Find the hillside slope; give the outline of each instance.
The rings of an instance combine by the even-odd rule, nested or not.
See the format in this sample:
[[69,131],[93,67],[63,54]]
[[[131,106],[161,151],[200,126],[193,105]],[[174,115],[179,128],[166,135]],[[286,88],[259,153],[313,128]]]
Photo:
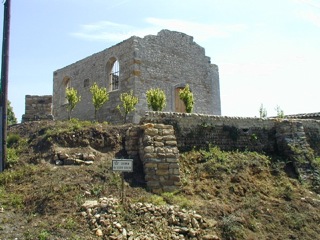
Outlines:
[[[267,156],[253,152],[224,152],[214,147],[204,150],[185,152],[180,155],[181,178],[182,184],[180,191],[155,195],[145,190],[142,171],[137,167],[135,173],[125,175],[125,202],[121,202],[121,176],[111,171],[111,160],[116,157],[126,157],[123,148],[124,134],[128,126],[109,126],[105,124],[72,121],[70,122],[37,122],[21,124],[10,127],[8,137],[9,169],[0,174],[0,239],[159,239],[317,239],[320,235],[320,196],[312,191],[312,187],[302,185],[295,177],[294,172],[286,161],[277,156]],[[74,165],[61,165],[55,156],[59,153],[71,155],[94,155],[93,163],[74,162]]]

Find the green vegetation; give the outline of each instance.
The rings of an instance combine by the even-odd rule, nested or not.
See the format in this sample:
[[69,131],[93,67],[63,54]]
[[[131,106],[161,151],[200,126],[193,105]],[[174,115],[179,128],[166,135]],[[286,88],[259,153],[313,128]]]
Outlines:
[[122,116],[124,117],[124,123],[126,123],[127,117],[127,115],[131,112],[135,110],[135,107],[138,102],[138,97],[137,97],[133,95],[133,91],[132,90],[128,93],[123,93],[120,95],[120,99],[122,103],[122,105],[118,105],[117,108]]
[[[123,206],[119,203],[114,210],[114,221],[126,227],[128,231],[138,232],[142,228],[146,228],[144,210],[138,211],[130,206],[139,202],[143,209],[148,207],[148,203],[152,203],[154,209],[163,205],[175,205],[171,208],[176,212],[176,206],[192,211],[202,216],[207,227],[203,234],[216,235],[221,239],[315,239],[319,238],[320,200],[313,187],[304,185],[292,174],[292,163],[280,156],[268,156],[261,153],[246,151],[224,151],[214,146],[209,146],[207,150],[194,150],[180,153],[179,161],[181,186],[176,192],[167,192],[157,195],[145,190],[143,183],[137,182],[144,177],[138,173],[125,175],[126,182],[125,193],[127,197]],[[58,151],[70,150],[76,152],[83,149],[77,142],[80,132],[88,142],[103,132],[115,136],[126,130],[120,126],[114,126],[107,132],[109,126],[99,123],[83,122],[75,119],[68,121],[62,121],[32,124],[16,127],[14,132],[9,133],[7,142],[10,149],[14,149],[18,157],[17,162],[0,174],[0,206],[5,210],[1,213],[0,228],[0,238],[14,239],[19,232],[19,239],[92,239],[96,237],[88,226],[87,219],[80,214],[82,204],[87,200],[98,200],[102,197],[120,199],[121,178],[119,173],[111,172],[111,160],[122,147],[122,141],[104,139],[109,145],[101,151],[96,148],[97,158],[91,166],[59,166],[51,164],[52,156]],[[150,219],[155,222],[152,233],[160,239],[170,239],[170,231],[174,225],[169,226],[165,219],[166,211],[163,214]],[[318,155],[312,163],[312,169],[320,172],[320,159]],[[210,125],[202,124],[206,129],[210,129]],[[42,145],[50,140],[50,145]],[[252,135],[253,141],[257,137]]]
[[92,94],[92,99],[95,110],[94,115],[94,119],[97,120],[97,112],[103,105],[105,103],[109,100],[109,94],[107,93],[107,89],[103,87],[99,88],[97,84],[95,83],[90,87],[90,91]]
[[277,117],[280,118],[284,118],[284,112],[278,105],[275,109],[277,113]]
[[266,118],[267,116],[267,111],[265,107],[264,108],[263,104],[261,104],[259,110],[260,119],[261,118]]
[[190,88],[188,84],[187,84],[183,90],[182,88],[179,92],[179,95],[180,99],[184,102],[186,108],[186,112],[189,113],[191,113],[193,109],[194,103],[194,98],[193,94],[190,90]]
[[7,110],[7,124],[10,125],[15,124],[17,123],[17,119],[16,118],[10,101],[8,101]]
[[81,96],[78,96],[78,93],[76,89],[68,87],[66,90],[66,98],[68,101],[68,107],[67,105],[68,113],[68,118],[70,121],[71,117],[71,113],[74,109],[77,104],[81,101]]
[[158,88],[154,89],[151,88],[151,89],[146,92],[146,93],[148,108],[153,110],[154,111],[161,111],[165,108],[166,104],[166,97],[164,91]]

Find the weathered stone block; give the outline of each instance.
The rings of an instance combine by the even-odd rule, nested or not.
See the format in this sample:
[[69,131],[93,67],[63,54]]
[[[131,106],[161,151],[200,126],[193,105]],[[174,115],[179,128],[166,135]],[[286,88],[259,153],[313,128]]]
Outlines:
[[154,145],[156,147],[163,147],[164,145],[164,143],[162,142],[156,142],[155,140]]
[[159,170],[162,170],[169,169],[170,164],[168,163],[158,163],[157,167],[158,167]]
[[158,163],[154,162],[148,162],[144,164],[144,167],[147,168],[157,168],[158,167]]
[[177,163],[170,163],[169,166],[170,169],[179,169],[179,164]]
[[174,163],[177,162],[177,158],[173,157],[175,158],[166,158],[166,162],[170,163]]
[[165,141],[165,144],[169,146],[177,146],[177,141]]
[[152,146],[148,146],[144,148],[144,152],[147,153],[153,153],[155,150],[156,149]]
[[164,135],[174,135],[174,130],[172,129],[163,129],[162,134],[162,135],[166,136]]
[[157,154],[155,153],[147,153],[143,155],[143,158],[146,159],[156,159],[157,158]]
[[156,153],[165,153],[165,149],[162,147],[157,147],[154,149]]
[[152,128],[149,128],[145,129],[145,135],[147,135],[154,136],[158,134],[158,129]]
[[169,170],[167,169],[158,169],[157,171],[156,169],[156,174],[160,176],[164,175],[168,175],[169,174]]

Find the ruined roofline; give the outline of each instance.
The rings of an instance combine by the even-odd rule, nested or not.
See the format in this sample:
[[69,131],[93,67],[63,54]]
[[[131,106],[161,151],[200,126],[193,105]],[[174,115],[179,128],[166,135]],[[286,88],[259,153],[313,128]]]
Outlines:
[[197,43],[194,41],[194,37],[182,32],[174,31],[166,29],[162,29],[155,35],[150,34],[143,37],[142,38],[134,35],[122,41],[100,51],[92,54],[75,62],[58,69],[55,70],[54,73],[83,61],[84,61],[104,52],[112,48],[122,44],[125,42],[133,41],[141,41],[150,39],[154,38],[158,38],[164,36],[168,34],[173,35],[180,35],[188,43],[194,45],[202,51],[204,55],[208,58],[208,62],[216,67],[217,67],[217,65],[211,63],[211,58],[205,54],[205,48],[201,46]]

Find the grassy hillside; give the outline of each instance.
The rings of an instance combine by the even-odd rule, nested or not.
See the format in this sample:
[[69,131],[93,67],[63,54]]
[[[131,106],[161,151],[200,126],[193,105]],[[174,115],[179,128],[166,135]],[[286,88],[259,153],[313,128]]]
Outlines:
[[[17,125],[10,128],[8,136],[8,169],[0,175],[0,239],[163,239],[318,239],[320,235],[320,196],[314,192],[312,186],[305,186],[298,181],[289,163],[277,156],[268,156],[254,152],[224,152],[213,146],[206,150],[196,150],[180,154],[180,161],[182,186],[178,192],[154,195],[144,189],[143,175],[139,171],[133,174],[127,174],[125,188],[126,199],[123,205],[120,198],[121,180],[120,175],[111,171],[111,160],[120,154],[124,156],[122,136],[128,126],[110,126],[106,124],[73,121],[69,122],[36,122]],[[94,153],[95,159],[93,165],[56,165],[53,156],[59,151],[82,152]],[[97,201],[95,207],[83,207],[87,200]],[[101,137],[104,139],[104,146],[94,141]],[[317,158],[318,170],[320,164]]]

